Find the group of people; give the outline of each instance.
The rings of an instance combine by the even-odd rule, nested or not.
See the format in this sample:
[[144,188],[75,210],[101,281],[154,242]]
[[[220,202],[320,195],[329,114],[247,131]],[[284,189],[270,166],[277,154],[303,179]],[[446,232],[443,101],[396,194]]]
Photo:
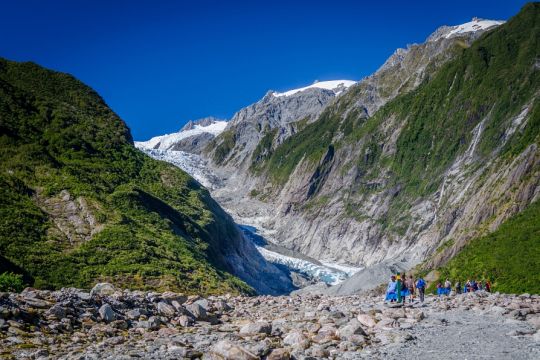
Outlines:
[[403,272],[403,274],[397,273],[396,275],[392,275],[390,282],[388,284],[386,292],[385,301],[389,301],[391,303],[406,303],[407,297],[412,304],[416,290],[422,303],[424,301],[426,282],[421,276],[415,281],[412,276],[407,277]]
[[[474,292],[479,290],[483,290],[489,292],[491,291],[491,284],[489,280],[484,281],[468,280],[463,286],[458,279],[454,287],[456,294],[459,294],[469,292]],[[442,283],[437,283],[437,293],[439,296],[444,295],[450,295],[452,288],[452,283],[447,278],[443,285]]]
[[[408,277],[404,274],[397,273],[396,275],[392,275],[386,290],[385,301],[392,303],[406,303],[407,299],[412,303],[415,295],[417,292],[421,302],[424,302],[426,283],[424,279],[421,276],[414,280],[412,274]],[[455,293],[458,294],[483,290],[489,292],[491,291],[491,284],[489,280],[485,281],[468,280],[463,286],[459,280],[454,284]],[[437,285],[437,294],[439,297],[444,295],[448,296],[452,291],[452,284],[448,278],[444,283],[439,282]]]

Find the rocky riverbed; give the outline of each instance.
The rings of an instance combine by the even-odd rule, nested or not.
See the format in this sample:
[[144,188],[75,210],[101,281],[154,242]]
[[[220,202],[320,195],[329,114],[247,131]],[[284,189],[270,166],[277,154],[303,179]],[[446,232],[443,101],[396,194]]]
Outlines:
[[51,358],[74,359],[197,359],[304,359],[325,358],[348,359],[392,359],[396,358],[451,359],[485,358],[506,359],[540,359],[540,296],[524,294],[519,296],[479,292],[440,299],[428,296],[424,304],[415,303],[395,308],[382,304],[381,298],[367,295],[336,297],[318,295],[241,297],[221,296],[205,298],[168,292],[163,293],[119,290],[104,282],[88,292],[72,288],[55,291],[25,290],[21,293],[0,293],[0,358],[45,359]]

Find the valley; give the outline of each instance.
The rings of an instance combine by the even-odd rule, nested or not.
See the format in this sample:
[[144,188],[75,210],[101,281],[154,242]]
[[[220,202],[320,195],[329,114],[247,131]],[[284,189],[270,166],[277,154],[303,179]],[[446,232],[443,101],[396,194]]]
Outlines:
[[[89,76],[112,104],[76,77],[27,61],[0,60],[0,359],[205,359],[209,360],[416,359],[540,359],[540,2],[529,3],[507,20],[474,18],[459,25],[441,25],[422,41],[397,48],[374,72],[354,81],[343,75],[304,83],[280,68],[293,52],[272,53],[278,46],[265,37],[259,55],[264,61],[249,80],[257,84],[269,71],[280,85],[286,74],[294,86],[248,94],[229,77],[236,65],[247,69],[257,54],[246,50],[259,45],[246,26],[230,22],[218,31],[226,34],[230,27],[250,41],[238,52],[228,50],[236,44],[221,41],[209,57],[202,54],[218,34],[202,38],[191,51],[154,59],[155,44],[177,29],[165,21],[139,27],[158,31],[150,50],[135,45],[137,54],[114,72]],[[178,131],[156,132],[173,126],[164,119],[167,111],[210,114],[231,100],[234,93],[247,100],[227,116],[178,119]],[[176,9],[179,20],[181,46],[186,46],[208,27],[189,23],[198,13]],[[132,107],[130,120],[145,121],[144,138],[112,109],[126,98]],[[307,49],[302,67],[316,66],[308,50],[331,45],[325,36]],[[109,80],[127,74],[122,95],[109,88]],[[119,55],[99,48],[104,63]],[[132,66],[143,52],[150,57],[141,66]],[[186,83],[170,81],[177,72],[185,75]],[[341,50],[329,60],[360,60],[341,57]],[[168,50],[176,48],[172,41],[161,45]],[[104,64],[92,63],[93,72]],[[305,42],[295,40],[294,50]]]

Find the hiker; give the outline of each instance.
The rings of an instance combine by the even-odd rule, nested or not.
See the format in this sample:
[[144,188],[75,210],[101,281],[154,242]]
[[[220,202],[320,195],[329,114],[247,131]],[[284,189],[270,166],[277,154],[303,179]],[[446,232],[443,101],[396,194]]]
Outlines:
[[410,303],[412,303],[414,298],[415,291],[415,287],[414,280],[412,275],[410,275],[408,281],[408,287],[410,294]]
[[421,303],[422,302],[424,302],[425,288],[426,284],[423,278],[421,277],[419,277],[416,283],[416,288],[418,291]]
[[396,291],[396,277],[392,275],[391,278],[390,282],[389,282],[387,287],[385,301],[390,301],[391,303],[395,302],[397,298]]
[[472,292],[472,285],[470,280],[467,280],[466,285],[466,292]]
[[476,281],[477,280],[472,280],[471,284],[472,288],[473,293],[474,292],[478,290],[478,285]]
[[484,282],[480,281],[478,283],[478,290],[483,290],[483,283]]
[[402,285],[401,274],[398,272],[396,276],[396,288],[397,298],[397,302],[400,303],[402,302],[402,292],[401,294],[402,289]]
[[405,304],[408,296],[411,295],[409,290],[409,286],[406,275],[407,274],[403,273],[402,278],[402,283],[401,294],[403,303]]
[[459,280],[456,282],[455,289],[456,294],[461,294],[462,292],[461,282]]
[[443,286],[440,282],[438,283],[437,284],[437,293],[438,297],[442,297],[441,296],[443,293]]
[[486,292],[491,292],[491,285],[489,281],[490,280],[486,280],[485,287]]
[[452,283],[450,282],[448,278],[447,278],[444,284],[444,294],[448,296],[450,295]]

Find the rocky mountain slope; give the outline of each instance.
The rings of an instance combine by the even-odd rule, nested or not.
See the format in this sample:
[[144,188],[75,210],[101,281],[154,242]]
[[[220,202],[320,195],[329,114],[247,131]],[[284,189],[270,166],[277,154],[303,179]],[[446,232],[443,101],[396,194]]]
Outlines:
[[215,138],[206,148],[206,155],[221,167],[226,166],[230,168],[246,170],[249,166],[252,158],[266,157],[265,149],[260,146],[261,142],[265,145],[267,141],[279,143],[302,128],[316,118],[329,102],[341,94],[355,82],[348,80],[333,80],[335,81],[318,82],[306,87],[292,90],[282,93],[270,91],[259,101],[238,111],[229,122],[225,131]]
[[281,293],[293,288],[288,275],[263,259],[230,218],[210,196],[207,190],[185,173],[172,165],[154,160],[135,149],[129,129],[93,90],[68,75],[47,70],[31,63],[17,63],[0,59],[0,222],[0,257],[2,269],[24,274],[27,282],[37,287],[56,288],[67,286],[89,287],[99,279],[105,279],[126,287],[145,289],[172,289],[193,293],[254,292],[247,283],[263,293]]
[[[539,198],[539,78],[539,3],[525,5],[522,11],[508,22],[476,19],[460,26],[442,26],[423,43],[397,50],[377,72],[336,96],[321,101],[321,96],[331,95],[311,89],[294,93],[278,106],[271,91],[259,102],[237,113],[226,129],[209,144],[203,155],[212,161],[209,165],[222,182],[213,192],[213,196],[238,219],[246,219],[264,230],[271,241],[319,260],[365,267],[373,279],[373,285],[385,278],[391,269],[408,269],[423,262],[423,269],[437,268],[454,256],[473,239],[493,231],[505,220],[522,211]],[[364,278],[367,273],[358,273],[357,278]]]
[[[500,223],[536,200],[539,192],[538,103],[539,4],[530,4],[508,22],[483,35],[469,47],[463,47],[456,39],[453,58],[430,73],[416,89],[400,94],[369,117],[369,106],[362,108],[365,96],[360,83],[328,107],[315,122],[277,148],[263,166],[263,181],[273,183],[260,198],[274,199],[279,212],[274,218],[277,242],[317,258],[321,256],[369,266],[390,261],[408,268],[439,252],[426,266],[436,267],[455,254],[473,237],[496,229]],[[427,41],[444,42],[449,38],[434,36]]]

